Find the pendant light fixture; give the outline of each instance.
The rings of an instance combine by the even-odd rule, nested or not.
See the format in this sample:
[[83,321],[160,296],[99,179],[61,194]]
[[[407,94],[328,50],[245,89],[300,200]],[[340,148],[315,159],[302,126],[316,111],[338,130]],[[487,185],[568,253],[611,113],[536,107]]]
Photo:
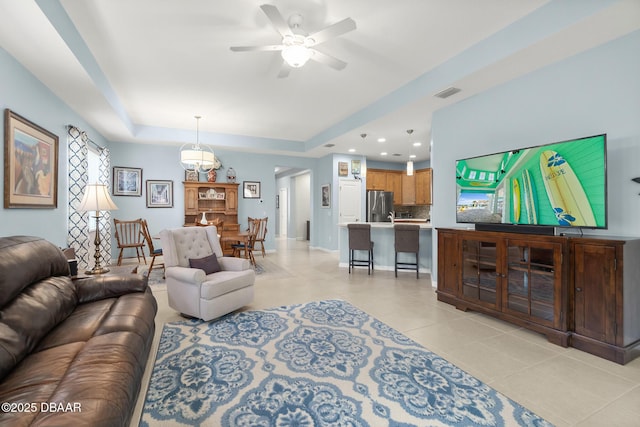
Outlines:
[[180,149],[180,162],[182,167],[186,170],[194,170],[197,172],[208,172],[213,168],[215,161],[215,156],[213,150],[208,145],[200,145],[199,140],[199,121],[202,116],[194,116],[196,120],[196,144],[186,143]]
[[[406,166],[406,170],[407,176],[412,176],[414,173],[413,161],[412,160],[408,160]],[[409,136],[409,141],[414,129],[409,129],[406,131]]]

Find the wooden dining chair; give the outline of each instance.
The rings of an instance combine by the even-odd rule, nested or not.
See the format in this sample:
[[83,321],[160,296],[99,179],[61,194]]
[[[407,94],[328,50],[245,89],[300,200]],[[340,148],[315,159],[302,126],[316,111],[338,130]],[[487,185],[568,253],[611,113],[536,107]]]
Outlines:
[[247,229],[248,237],[246,242],[240,242],[232,245],[233,249],[233,256],[242,256],[244,250],[244,256],[250,260],[251,264],[255,266],[256,264],[255,258],[253,252],[255,248],[256,236],[260,225],[260,221],[252,218],[249,222],[249,228]]
[[122,262],[123,254],[124,250],[130,248],[135,249],[139,264],[141,255],[146,265],[146,258],[144,253],[145,239],[143,231],[143,220],[140,218],[135,220],[122,220],[114,219],[115,231],[115,236],[117,243],[117,247],[120,249],[118,257],[117,265],[120,266]]
[[264,243],[267,231],[267,227],[268,217],[262,218],[253,218],[249,217],[249,221],[260,221],[257,225],[255,241],[256,246],[259,243],[261,247],[262,256],[265,257],[265,252]]
[[[149,231],[147,221],[143,219],[142,222],[142,229],[145,240],[149,251],[149,255],[152,259],[151,260],[150,266],[148,270],[148,275],[150,275],[153,269],[156,257],[164,255],[163,254],[162,248],[155,248],[153,243],[153,239]],[[162,266],[163,270],[163,278],[164,276],[164,272],[165,264],[161,263],[156,266]]]

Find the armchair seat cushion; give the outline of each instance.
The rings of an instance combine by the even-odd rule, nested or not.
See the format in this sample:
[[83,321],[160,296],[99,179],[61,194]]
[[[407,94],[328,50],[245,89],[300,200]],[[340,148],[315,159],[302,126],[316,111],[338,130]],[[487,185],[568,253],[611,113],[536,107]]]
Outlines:
[[254,274],[253,270],[245,270],[240,272],[232,271],[221,271],[207,276],[201,287],[201,298],[209,300],[246,287],[254,285],[252,281]]

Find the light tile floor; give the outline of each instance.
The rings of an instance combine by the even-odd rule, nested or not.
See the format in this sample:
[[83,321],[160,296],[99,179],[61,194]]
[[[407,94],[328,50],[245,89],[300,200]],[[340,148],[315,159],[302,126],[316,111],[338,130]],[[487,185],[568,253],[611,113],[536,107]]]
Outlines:
[[[309,248],[307,242],[276,239],[277,249],[264,258],[256,256],[266,272],[256,277],[255,301],[245,309],[259,309],[325,299],[343,299],[393,327],[558,426],[640,426],[640,358],[622,366],[574,349],[561,347],[547,342],[544,336],[478,313],[458,311],[452,306],[438,301],[429,276],[424,274],[417,281],[413,272],[400,272],[397,280],[392,271],[376,271],[369,277],[364,269],[357,269],[350,275],[346,268],[338,268],[338,254]],[[153,287],[159,306],[156,337],[131,426],[137,426],[160,333],[165,322],[179,320],[180,316],[167,306],[166,288],[162,285]]]

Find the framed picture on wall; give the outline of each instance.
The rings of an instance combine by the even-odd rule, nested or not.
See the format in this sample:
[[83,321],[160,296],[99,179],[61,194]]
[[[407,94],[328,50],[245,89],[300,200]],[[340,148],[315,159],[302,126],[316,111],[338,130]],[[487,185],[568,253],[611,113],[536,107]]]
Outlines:
[[148,208],[169,208],[173,207],[173,181],[159,180],[146,180],[146,203]]
[[348,162],[338,162],[338,175],[341,176],[347,176],[348,174]]
[[243,181],[243,197],[250,199],[256,199],[260,198],[261,189],[260,186],[261,186],[260,182],[248,181]]
[[361,161],[359,160],[352,160],[351,163],[351,173],[355,175],[359,175],[361,172]]
[[199,173],[196,171],[192,169],[188,169],[190,170],[185,170],[185,181],[193,182],[195,181],[199,181]]
[[118,167],[113,167],[113,196],[142,196],[142,168]]
[[325,184],[321,186],[321,207],[324,208],[330,208],[331,206],[331,184]]
[[57,208],[58,159],[58,136],[41,127],[6,108],[5,113],[4,184],[4,208]]

